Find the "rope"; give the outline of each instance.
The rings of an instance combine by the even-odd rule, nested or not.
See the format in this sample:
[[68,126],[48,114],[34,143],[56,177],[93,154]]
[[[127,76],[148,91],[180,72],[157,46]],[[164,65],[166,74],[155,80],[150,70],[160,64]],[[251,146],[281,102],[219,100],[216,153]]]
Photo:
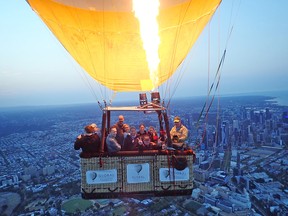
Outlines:
[[[170,69],[170,73],[172,73],[172,66],[174,62],[175,58],[176,51],[179,38],[179,34],[181,30],[181,28],[183,21],[184,20],[187,13],[188,9],[190,6],[191,2],[189,2],[189,4],[185,9],[184,13],[183,12],[179,13],[178,27],[179,26],[180,26],[177,30],[175,39],[174,40],[174,47],[171,60]],[[175,87],[173,92],[171,96],[169,93],[169,99],[167,105],[167,107],[169,107],[171,99],[175,93],[176,91],[176,89],[180,83],[180,79],[181,80],[179,77],[181,76],[179,76],[176,81]],[[165,97],[168,91],[168,87],[170,86],[171,82],[171,80],[168,80],[167,82],[166,89],[164,95]],[[183,16],[181,20],[181,15],[184,14]],[[181,67],[183,66],[181,63]],[[181,77],[184,75],[181,73],[179,73],[183,75]],[[170,75],[171,77],[171,74]]]
[[[235,21],[236,20],[232,21],[233,8],[235,8],[232,6],[230,17],[229,28],[227,36],[227,38],[224,51],[217,69],[217,71],[215,75],[214,80],[208,92],[208,94],[207,98],[209,98],[210,95],[215,83],[215,82],[217,78],[217,81],[214,93],[205,113],[204,118],[206,118],[207,117],[211,107],[215,98],[216,91],[219,89],[221,74],[220,70],[224,63],[226,52],[228,45],[229,40],[230,42],[231,37],[234,27],[231,23],[234,23]],[[208,101],[206,101],[203,106],[198,119],[197,122],[196,126],[197,128],[199,127],[199,123],[203,115],[204,111],[205,108],[208,103]],[[218,125],[219,117],[220,104],[220,100],[218,100],[216,125]],[[216,147],[216,143],[218,139],[218,128],[216,127],[215,141],[213,145],[214,150],[215,152]],[[240,0],[238,7],[239,6],[236,14],[235,19],[237,18],[241,2]],[[202,137],[202,141],[203,140],[206,133],[206,131],[205,130]],[[195,146],[197,147],[196,148],[200,145],[199,144]],[[234,0],[233,3],[234,5]]]
[[[83,29],[81,21],[79,14],[76,13],[76,16],[80,27],[79,31],[82,35],[82,38],[84,42],[85,47],[88,52],[89,57],[91,62],[94,74],[96,75],[96,70],[95,65],[92,58],[91,50],[89,46],[83,30],[81,29]],[[90,83],[86,73],[83,73],[86,75],[84,76],[86,79],[86,86],[87,84],[91,93],[98,102],[99,100],[96,93],[93,88],[91,83]],[[95,82],[99,85],[99,89],[102,96],[103,96],[103,93],[100,85],[96,80]]]
[[[215,84],[217,78],[217,81],[216,86],[214,92],[214,93],[211,100],[210,101],[209,105],[207,106],[208,101],[208,100],[205,102],[200,113],[196,124],[196,128],[199,128],[199,125],[202,118],[207,120],[208,114],[210,110],[214,101],[216,93],[215,93],[218,89],[220,82],[221,74],[220,70],[224,63],[226,52],[226,50],[224,50],[224,52],[219,63],[216,74],[215,75],[213,82],[210,87],[207,98],[209,98]],[[204,138],[206,135],[206,131],[205,129],[202,136],[202,140],[204,140]],[[195,146],[197,149],[201,142],[200,142],[199,144]],[[207,107],[206,111],[205,112],[205,116],[204,113],[204,111],[206,107]],[[204,116],[203,118],[203,114]]]
[[[214,78],[214,80],[210,87],[208,94],[208,98],[210,96],[211,92],[213,89],[216,79],[216,77],[217,79],[218,77],[217,82],[215,89],[215,91],[218,89],[220,81],[220,77],[221,77],[220,71],[221,67],[224,62],[225,57],[226,53],[226,51],[225,49],[221,59],[217,69],[217,72]],[[198,125],[200,121],[203,114],[205,108],[207,104],[207,102],[205,102],[203,106],[197,121],[197,125]],[[212,104],[214,100],[215,94],[214,94],[206,111],[205,116],[205,117],[207,116]]]

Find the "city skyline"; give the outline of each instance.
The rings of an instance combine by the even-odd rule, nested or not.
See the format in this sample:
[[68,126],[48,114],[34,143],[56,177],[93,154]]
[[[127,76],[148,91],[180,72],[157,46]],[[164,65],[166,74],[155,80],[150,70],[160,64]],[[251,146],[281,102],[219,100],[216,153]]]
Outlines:
[[[171,105],[171,124],[175,115],[183,116],[183,122],[189,129],[188,144],[197,155],[193,164],[193,190],[191,196],[156,197],[140,198],[132,196],[128,198],[91,200],[95,205],[84,206],[81,197],[82,178],[79,154],[82,150],[74,150],[73,144],[77,136],[82,133],[85,125],[94,122],[99,125],[102,117],[92,104],[66,106],[36,107],[8,109],[1,109],[0,142],[0,189],[0,214],[9,212],[17,214],[43,214],[49,212],[55,212],[51,215],[60,215],[60,212],[77,212],[80,205],[81,215],[89,215],[93,213],[99,215],[106,215],[110,212],[120,216],[119,210],[124,208],[125,212],[136,212],[140,215],[144,215],[169,212],[174,212],[201,215],[216,211],[224,214],[235,215],[252,215],[256,212],[262,215],[280,214],[284,216],[287,212],[287,183],[286,179],[288,162],[287,155],[287,142],[288,138],[287,127],[287,107],[279,106],[271,101],[266,100],[270,97],[258,96],[244,96],[240,97],[228,97],[222,101],[221,110],[213,106],[204,122],[199,123],[198,118],[203,102],[181,100]],[[149,114],[139,118],[130,113],[125,114],[125,123],[136,126],[145,121],[147,125],[157,124],[157,115]],[[113,156],[103,157],[104,169],[110,166],[105,161]],[[116,122],[118,117],[112,114],[111,121]],[[125,174],[124,168],[118,171]],[[126,161],[129,156],[124,152]],[[126,183],[118,180],[117,184]],[[108,204],[115,201],[115,205]],[[155,127],[158,132],[160,127]],[[215,136],[216,129],[219,133]]]
[[[203,31],[188,57],[187,69],[181,80],[174,97],[207,95],[208,83],[212,83],[217,66],[217,61],[222,55],[226,47],[227,49],[226,58],[223,66],[219,90],[219,94],[260,93],[265,91],[288,90],[286,82],[288,77],[287,68],[288,44],[285,40],[288,36],[287,16],[288,3],[282,0],[277,3],[258,1],[230,1],[224,0],[209,24]],[[0,94],[1,106],[42,105],[96,102],[95,95],[100,92],[91,92],[90,86],[83,78],[83,70],[79,67],[40,19],[32,10],[26,1],[1,1],[0,27],[4,30],[0,37],[2,50],[0,58]],[[116,99],[128,98],[126,93],[117,93]],[[208,65],[208,53],[212,57]],[[208,40],[210,36],[210,47],[208,50]],[[233,26],[232,36],[228,35]],[[115,97],[108,94],[108,98]],[[208,73],[207,67],[211,67]],[[87,78],[90,83],[94,82]]]

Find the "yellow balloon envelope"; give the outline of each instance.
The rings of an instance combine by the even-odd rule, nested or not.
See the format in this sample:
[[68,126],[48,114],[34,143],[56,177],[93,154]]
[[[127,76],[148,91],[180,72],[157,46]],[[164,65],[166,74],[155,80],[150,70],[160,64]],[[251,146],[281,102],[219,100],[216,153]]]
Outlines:
[[143,47],[143,41],[141,37],[139,20],[135,16],[133,9],[133,0],[76,0],[72,1],[66,0],[27,0],[32,9],[37,13],[66,49],[83,68],[89,74],[96,80],[103,85],[115,91],[147,91],[159,86],[168,79],[169,79],[183,61],[207,23],[211,18],[221,1],[222,0],[159,0],[159,13],[157,17],[160,42],[158,49],[159,63],[157,71],[158,80],[155,86],[152,82],[145,49]]

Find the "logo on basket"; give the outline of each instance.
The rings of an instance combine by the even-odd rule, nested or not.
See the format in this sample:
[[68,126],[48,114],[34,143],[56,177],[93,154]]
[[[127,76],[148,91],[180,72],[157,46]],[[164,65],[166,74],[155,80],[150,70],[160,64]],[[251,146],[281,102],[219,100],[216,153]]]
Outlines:
[[168,169],[166,171],[165,169],[163,173],[166,179],[167,178],[170,176],[170,172]]
[[97,173],[96,172],[92,172],[91,171],[90,176],[93,182],[97,177]]
[[127,164],[127,183],[145,183],[150,182],[150,168],[149,163],[143,163],[141,164]]
[[142,166],[143,165],[139,164],[135,166],[135,169],[138,175],[139,175],[139,174],[142,170]]
[[117,171],[116,169],[112,169],[110,170],[90,170],[86,171],[86,180],[87,184],[97,184],[112,183],[116,183],[117,181]]
[[188,181],[189,179],[189,169],[187,166],[185,169],[180,171],[176,169],[170,168],[160,168],[159,170],[159,174],[160,182],[175,181]]

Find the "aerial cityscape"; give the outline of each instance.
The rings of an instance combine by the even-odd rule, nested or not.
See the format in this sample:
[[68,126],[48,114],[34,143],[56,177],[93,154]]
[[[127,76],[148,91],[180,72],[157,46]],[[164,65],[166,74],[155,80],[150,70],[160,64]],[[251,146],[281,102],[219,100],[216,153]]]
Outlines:
[[[73,145],[77,136],[82,133],[84,126],[93,122],[101,126],[101,112],[94,104],[44,107],[20,107],[7,109],[3,108],[0,112],[1,127],[0,137],[0,215],[7,215],[123,215],[268,215],[288,215],[288,190],[287,186],[288,158],[288,111],[287,106],[279,106],[272,97],[256,96],[221,97],[221,108],[213,105],[207,114],[199,115],[206,98],[175,99],[170,107],[170,120],[173,125],[173,116],[177,115],[182,117],[184,125],[189,129],[189,140],[188,145],[196,152],[196,161],[193,165],[194,175],[194,188],[191,196],[143,197],[130,197],[115,199],[83,200],[81,196],[81,176],[79,158],[80,151],[75,151]],[[124,113],[125,121],[137,128],[140,123],[144,123],[147,127],[156,123],[151,114],[139,119],[129,113]],[[117,122],[117,114],[111,119]]]
[[[2,1],[1,30],[0,100],[0,216],[71,215],[191,216],[198,215],[277,216],[288,215],[288,99],[287,82],[288,54],[287,1],[281,0],[276,4],[271,1],[239,1],[222,0],[200,1],[187,0],[171,1],[158,0],[148,1],[127,0],[123,1],[97,1],[35,0],[17,1]],[[151,94],[150,110],[144,110],[142,102],[134,98],[139,92]],[[108,135],[113,124],[120,123],[120,118],[125,119],[121,138],[114,127]],[[152,96],[153,90],[163,92],[158,102],[154,107]],[[124,141],[124,128],[130,128],[130,142]],[[181,137],[177,126],[182,124],[185,138]],[[153,126],[157,130],[147,136],[146,132]],[[127,111],[126,106],[139,106],[132,111]],[[86,139],[88,135],[94,139],[89,144]],[[131,138],[138,132],[140,136]]]

